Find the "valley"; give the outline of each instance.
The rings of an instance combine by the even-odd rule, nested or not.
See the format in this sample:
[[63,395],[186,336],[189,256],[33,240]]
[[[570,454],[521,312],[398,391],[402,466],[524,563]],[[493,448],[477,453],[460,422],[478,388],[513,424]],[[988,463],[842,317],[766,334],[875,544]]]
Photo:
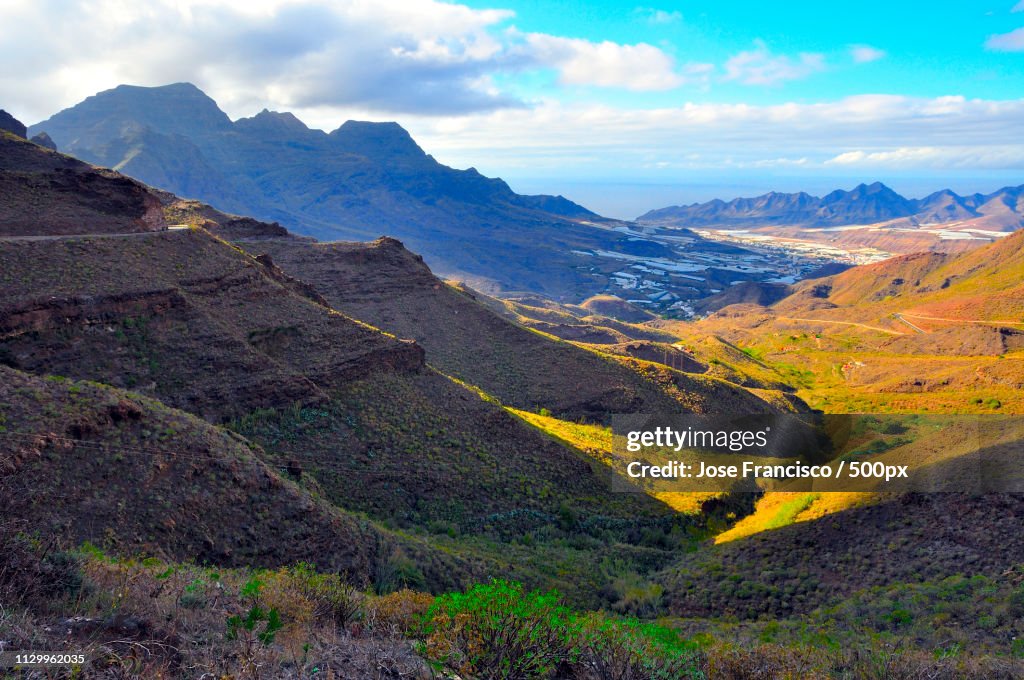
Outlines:
[[[292,209],[301,201],[283,194],[246,217],[222,212],[243,199],[239,186],[203,187],[196,174],[157,177],[162,158],[150,135],[199,134],[144,99],[204,101],[198,148],[211,165],[272,155],[249,138],[254,129],[299,136],[323,153],[326,133],[317,134],[284,113],[227,121],[197,90],[177,86],[105,95],[46,124],[58,147],[157,178],[158,189],[0,130],[0,639],[19,648],[72,641],[90,652],[85,676],[187,677],[194,668],[231,677],[553,677],[557,665],[601,679],[599,663],[621,664],[619,678],[884,677],[1017,678],[1021,673],[1022,497],[982,483],[984,494],[955,486],[964,467],[1020,455],[1021,432],[1005,425],[1024,412],[1024,230],[978,241],[973,248],[889,256],[898,249],[828,240],[858,230],[823,226],[820,240],[744,227],[731,230],[603,219],[558,197],[525,197],[469,171],[454,171],[430,160],[398,126],[345,124],[330,143],[358,170],[330,182],[354,182],[359,173],[386,173],[384,184],[356,188],[335,224]],[[863,460],[927,463],[930,474],[949,477],[944,493],[622,490],[610,425],[617,414],[863,414],[850,427],[851,455]],[[530,649],[548,653],[552,668],[487,676],[474,643],[501,617],[500,634],[525,629]],[[146,127],[95,109],[116,99],[121,112],[150,115]],[[143,150],[125,162],[122,133]],[[71,136],[85,114],[95,137]],[[172,191],[183,176],[196,181],[184,198]],[[395,236],[378,236],[378,222],[396,225]],[[977,416],[991,432],[952,417]]]

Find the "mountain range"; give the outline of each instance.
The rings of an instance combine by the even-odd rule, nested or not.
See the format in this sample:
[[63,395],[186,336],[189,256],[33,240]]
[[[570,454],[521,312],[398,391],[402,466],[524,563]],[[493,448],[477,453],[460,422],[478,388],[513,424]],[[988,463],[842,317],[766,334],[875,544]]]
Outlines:
[[150,88],[123,85],[96,95],[28,129],[31,135],[46,132],[62,152],[117,171],[174,194],[211,203],[223,210],[279,222],[296,232],[326,240],[370,240],[384,233],[400,239],[419,254],[441,275],[460,278],[487,290],[523,290],[585,297],[604,288],[608,280],[585,269],[572,251],[596,249],[639,254],[644,246],[610,229],[596,229],[580,222],[603,219],[562,196],[526,196],[515,193],[503,180],[485,177],[473,168],[455,171],[426,154],[399,124],[349,121],[330,133],[311,129],[290,113],[265,111],[233,122],[211,98],[189,83]]
[[1012,231],[1024,226],[1024,185],[1003,188],[990,194],[959,195],[948,189],[935,192],[921,199],[907,199],[880,182],[861,184],[850,191],[836,190],[822,197],[813,196],[803,192],[793,193],[772,192],[752,198],[737,198],[727,202],[719,199],[682,206],[673,206],[649,211],[637,218],[637,222],[667,226],[711,226],[727,228],[778,226],[824,227],[888,223],[895,227],[911,227],[970,223],[971,227],[995,231]]

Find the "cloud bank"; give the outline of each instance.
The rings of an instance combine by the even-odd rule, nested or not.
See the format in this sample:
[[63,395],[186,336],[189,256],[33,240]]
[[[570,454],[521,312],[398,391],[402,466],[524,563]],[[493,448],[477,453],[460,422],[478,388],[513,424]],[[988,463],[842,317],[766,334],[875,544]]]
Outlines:
[[920,98],[890,95],[860,95],[825,103],[768,105],[688,103],[672,108],[627,110],[605,106],[565,105],[552,101],[525,112],[498,111],[451,120],[418,121],[417,136],[444,158],[460,160],[473,154],[527,167],[585,166],[594,159],[613,158],[623,167],[652,174],[682,170],[784,167],[875,170],[917,168],[931,170],[970,168],[981,169],[1013,169],[1024,165],[1024,161],[1024,100],[994,101],[954,97]]
[[[703,170],[753,168],[768,172],[873,172],[878,169],[1014,169],[1024,162],[1024,101],[858,95],[823,102],[735,103],[749,98],[762,102],[780,98],[787,84],[887,58],[884,49],[856,42],[828,52],[779,53],[762,40],[717,58],[717,63],[679,59],[671,46],[637,41],[631,44],[520,30],[511,10],[474,8],[433,0],[159,0],[143,3],[126,0],[7,0],[0,29],[1,105],[31,123],[116,84],[158,85],[183,81],[195,82],[235,118],[264,109],[291,110],[311,125],[332,129],[349,117],[400,120],[441,161],[461,167],[472,165],[492,174],[546,172],[678,178],[698,176]],[[678,12],[640,7],[623,11],[624,21],[664,25],[683,22]],[[1024,50],[1024,29],[990,38],[989,50]],[[693,102],[694,97],[715,88],[725,93],[731,103]]]

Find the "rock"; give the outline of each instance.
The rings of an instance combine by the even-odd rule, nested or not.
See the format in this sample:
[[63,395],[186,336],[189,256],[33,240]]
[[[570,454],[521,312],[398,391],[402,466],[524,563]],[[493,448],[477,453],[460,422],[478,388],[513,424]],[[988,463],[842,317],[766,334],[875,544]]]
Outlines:
[[57,151],[57,145],[46,132],[41,132],[33,137],[29,140],[38,145],[52,150]]
[[27,134],[27,130],[26,126],[4,110],[0,109],[0,129],[8,131],[22,138],[26,138]]

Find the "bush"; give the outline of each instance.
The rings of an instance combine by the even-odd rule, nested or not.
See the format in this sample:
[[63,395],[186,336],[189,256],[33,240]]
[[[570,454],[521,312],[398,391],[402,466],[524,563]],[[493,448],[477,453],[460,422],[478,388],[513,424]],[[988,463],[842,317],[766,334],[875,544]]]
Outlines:
[[365,596],[356,587],[348,583],[337,573],[317,573],[312,565],[301,563],[291,567],[282,569],[268,579],[264,595],[268,603],[295,620],[314,623],[331,623],[343,629],[363,615]]
[[378,554],[374,565],[372,578],[374,591],[380,596],[406,588],[423,588],[426,584],[426,578],[415,562],[408,557],[399,549],[381,544],[378,548]]
[[464,594],[450,594],[438,598],[423,617],[421,653],[437,667],[452,670],[461,675],[490,680],[523,680],[554,677],[582,680],[681,680],[687,678],[702,678],[702,655],[697,646],[670,629],[632,619],[616,619],[597,613],[578,617],[564,607],[557,592],[525,592],[520,584],[496,580],[486,585],[478,585]]
[[701,651],[695,644],[682,638],[673,630],[633,619],[617,620],[594,614],[579,621],[580,632],[576,644],[579,655],[579,668],[576,676],[601,680],[681,680],[685,678],[703,678]]
[[561,603],[557,592],[525,592],[520,584],[494,580],[489,584],[475,586],[465,593],[448,594],[438,598],[425,615],[422,632],[425,639],[421,650],[430,661],[464,675],[486,679],[539,678],[547,676],[568,659],[574,635],[570,613]]
[[435,598],[428,594],[405,589],[400,591],[371,599],[366,606],[366,621],[369,628],[378,633],[393,637],[404,636],[414,628],[434,603]]

